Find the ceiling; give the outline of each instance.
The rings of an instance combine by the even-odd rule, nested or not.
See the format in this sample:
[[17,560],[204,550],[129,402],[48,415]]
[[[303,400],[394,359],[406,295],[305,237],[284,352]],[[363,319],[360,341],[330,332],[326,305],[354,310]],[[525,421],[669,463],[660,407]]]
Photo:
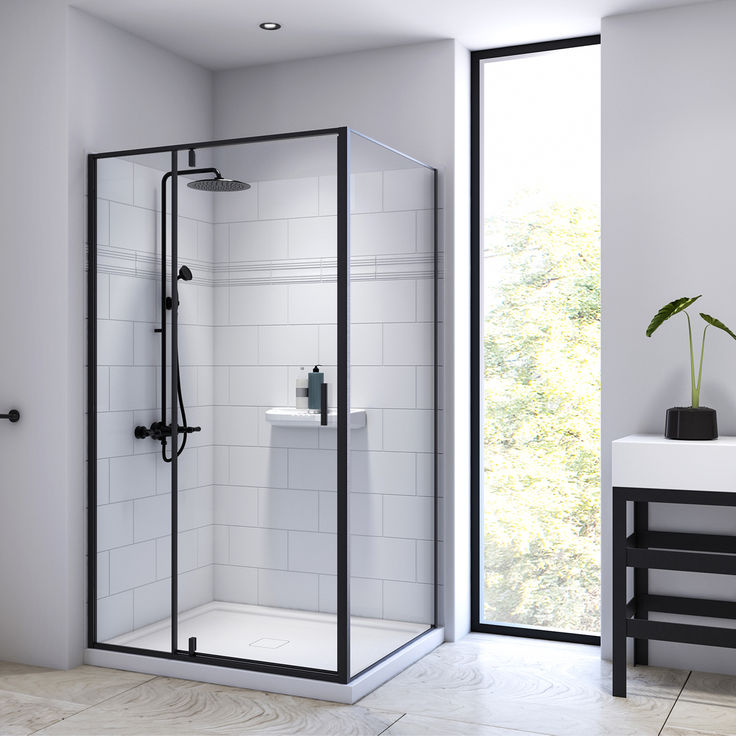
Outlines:
[[[68,0],[70,4],[209,69],[219,70],[441,39],[454,38],[470,50],[599,33],[601,18],[606,16],[704,2],[708,0],[364,0],[171,0]],[[257,25],[265,20],[282,23],[281,31],[262,31]]]

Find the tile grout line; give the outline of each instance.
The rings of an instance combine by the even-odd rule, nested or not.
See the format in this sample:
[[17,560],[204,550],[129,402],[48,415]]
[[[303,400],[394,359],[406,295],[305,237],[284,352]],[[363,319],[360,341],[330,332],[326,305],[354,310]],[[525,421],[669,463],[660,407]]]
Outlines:
[[[513,726],[500,726],[479,721],[473,721],[450,718],[438,715],[426,716],[420,713],[414,713],[406,712],[390,726],[376,736],[381,736],[386,730],[394,725],[400,720],[406,716],[414,716],[422,718],[426,717],[433,720],[444,721],[451,723],[472,726],[484,726],[490,728],[505,728],[515,735],[523,736],[525,734],[529,734],[529,736],[555,736],[546,732],[534,731],[529,731],[525,729],[520,729]],[[388,712],[381,708],[368,705],[361,707],[379,712]]]
[[402,719],[403,719],[406,714],[407,713],[403,713],[394,721],[388,725],[383,730],[379,732],[376,736],[380,736],[385,733]]
[[[63,721],[76,716],[100,705],[114,698],[131,691],[160,677],[161,676],[153,675],[149,677],[149,678],[130,687],[106,698],[96,703],[87,706],[69,716],[65,717],[44,726],[36,731],[30,732],[29,736],[43,731]],[[63,701],[67,703],[72,701]]]
[[663,724],[659,731],[657,736],[661,736],[662,732],[667,724],[667,723],[672,712],[687,684],[692,674],[692,671],[689,671],[688,675],[678,693],[672,705],[672,706],[668,712]]
[[[11,691],[0,689],[0,694],[20,695],[24,695],[40,701],[49,702],[54,702],[67,703],[71,705],[84,705],[80,704],[53,698],[47,698],[17,691]],[[83,708],[76,712],[45,725],[41,728],[34,731],[28,732],[28,736],[32,736],[37,733],[55,725],[60,722],[78,714],[89,708]]]

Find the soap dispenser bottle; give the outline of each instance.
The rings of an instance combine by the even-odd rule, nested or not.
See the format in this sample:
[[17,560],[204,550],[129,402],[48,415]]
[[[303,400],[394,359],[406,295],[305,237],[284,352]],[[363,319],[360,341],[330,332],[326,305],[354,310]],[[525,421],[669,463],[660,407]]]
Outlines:
[[295,408],[298,410],[308,410],[308,379],[304,367],[301,367],[297,375],[295,387]]
[[309,373],[308,382],[308,407],[310,411],[319,412],[321,408],[321,387],[324,382],[324,374],[319,370],[319,366],[315,365],[313,371]]

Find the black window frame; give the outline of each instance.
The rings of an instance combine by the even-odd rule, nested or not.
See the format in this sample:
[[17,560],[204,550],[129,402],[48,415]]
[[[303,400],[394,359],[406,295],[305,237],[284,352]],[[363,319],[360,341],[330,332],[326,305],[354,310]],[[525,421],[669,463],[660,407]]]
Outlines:
[[481,158],[482,146],[482,64],[489,59],[535,54],[549,51],[601,44],[600,34],[475,51],[471,53],[471,209],[470,245],[471,265],[470,303],[471,316],[471,408],[471,478],[471,631],[593,645],[600,646],[600,636],[504,623],[491,623],[481,620],[483,577],[482,557],[483,549],[482,504],[483,474],[483,422],[482,399],[483,357],[482,282],[483,266],[481,180],[482,172]]

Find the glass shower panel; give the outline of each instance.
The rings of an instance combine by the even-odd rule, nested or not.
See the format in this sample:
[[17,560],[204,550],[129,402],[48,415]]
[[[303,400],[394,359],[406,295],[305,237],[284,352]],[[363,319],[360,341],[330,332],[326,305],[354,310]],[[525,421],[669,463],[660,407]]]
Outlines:
[[[337,670],[336,581],[337,539],[336,508],[337,288],[337,155],[335,135],[222,146],[197,152],[197,165],[215,166],[225,178],[247,182],[251,187],[241,191],[203,192],[189,188],[183,174],[179,183],[179,264],[190,267],[192,281],[179,281],[179,364],[188,423],[202,429],[190,435],[178,462],[178,650],[332,671]],[[313,409],[297,407],[296,386],[315,373],[310,383]],[[320,397],[315,366],[327,387],[328,425],[321,428]]]
[[435,482],[436,409],[435,302],[435,171],[355,133],[350,135],[350,225],[351,409],[365,409],[367,424],[351,433],[350,532],[351,674],[357,674],[435,625],[435,535],[436,513]]
[[[170,359],[178,365],[177,388],[178,425],[187,429],[180,434],[176,465],[176,525],[177,529],[176,566],[176,596],[178,613],[177,650],[189,651],[189,638],[198,634],[198,624],[211,613],[214,599],[214,540],[213,531],[215,414],[214,401],[214,304],[215,300],[214,245],[214,198],[219,195],[209,191],[193,189],[189,184],[214,178],[212,150],[196,152],[193,162],[181,151],[177,163],[182,174],[177,177],[177,251],[176,266],[178,300],[177,321],[177,349]],[[227,192],[218,196],[240,197],[238,192]],[[192,168],[205,170],[197,174],[186,174]],[[161,471],[171,475],[170,465]]]
[[155,331],[160,323],[160,268],[161,178],[167,169],[166,156],[144,155],[121,158],[104,158],[97,161],[97,279],[96,283],[97,371],[96,411],[97,491],[97,589],[95,638],[97,642],[169,652],[171,639],[170,493],[166,474],[161,472],[160,445],[149,440],[135,439],[135,426],[148,427],[160,417],[160,335]]

